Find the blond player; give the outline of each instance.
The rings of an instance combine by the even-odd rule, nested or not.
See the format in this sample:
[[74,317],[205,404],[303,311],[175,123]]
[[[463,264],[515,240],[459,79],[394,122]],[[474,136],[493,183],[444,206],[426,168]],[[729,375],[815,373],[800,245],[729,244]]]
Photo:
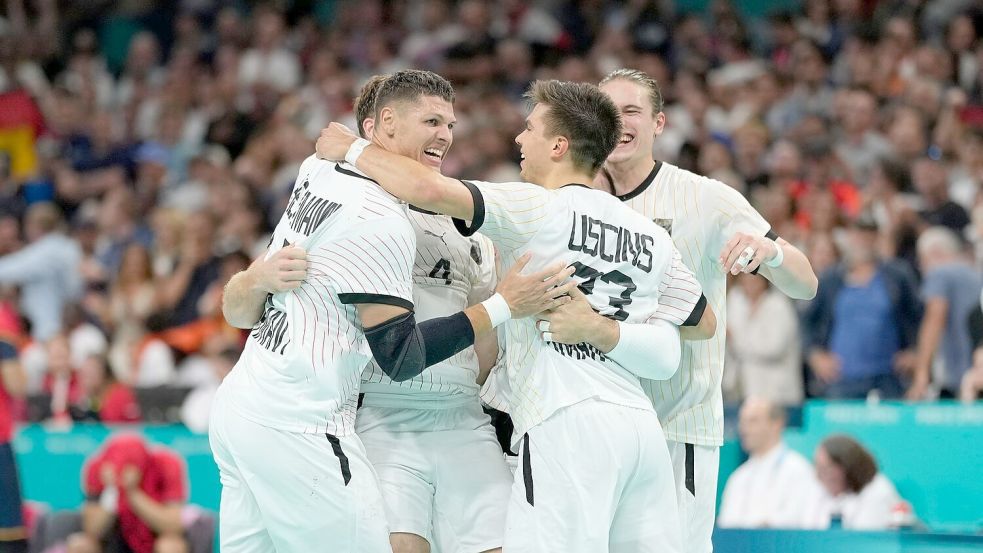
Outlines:
[[[656,82],[640,70],[620,69],[609,74],[599,85],[613,100],[620,112],[624,132],[594,186],[611,192],[632,209],[667,229],[687,266],[694,271],[718,319],[725,320],[726,274],[758,271],[790,297],[807,300],[816,294],[817,278],[804,254],[771,231],[770,226],[739,192],[721,182],[698,175],[652,158],[653,141],[662,131],[666,121],[661,93]],[[709,341],[684,341],[679,371],[668,381],[643,381],[645,392],[653,403],[664,426],[675,473],[676,489],[687,551],[698,553],[711,552],[720,445],[723,437],[723,415],[721,385],[726,329],[720,324]]]
[[523,156],[522,175],[530,182],[502,184],[460,181],[444,177],[413,161],[361,143],[341,125],[331,124],[318,141],[318,155],[330,159],[345,157],[396,195],[419,206],[463,219],[459,228],[465,233],[479,230],[495,242],[504,266],[512,266],[524,253],[534,252],[534,263],[560,259],[576,269],[575,277],[591,305],[607,316],[605,330],[586,343],[567,345],[550,342],[550,327],[526,320],[506,327],[506,369],[513,398],[510,409],[521,444],[521,462],[513,483],[505,540],[505,551],[624,552],[683,551],[674,498],[664,491],[673,487],[671,466],[655,412],[640,386],[638,374],[663,378],[677,369],[679,346],[678,325],[702,325],[712,332],[714,321],[692,273],[685,268],[665,231],[608,195],[586,187],[613,148],[621,131],[616,108],[595,86],[551,81],[534,83],[528,95],[535,106],[517,140]]

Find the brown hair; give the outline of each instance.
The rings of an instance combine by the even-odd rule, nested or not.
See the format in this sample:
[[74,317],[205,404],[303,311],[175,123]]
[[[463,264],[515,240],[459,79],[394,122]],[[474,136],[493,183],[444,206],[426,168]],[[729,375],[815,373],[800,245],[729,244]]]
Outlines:
[[877,464],[871,453],[858,442],[849,436],[840,434],[830,436],[823,440],[820,445],[834,463],[842,469],[845,475],[846,486],[851,492],[858,493],[872,481],[878,471]]
[[611,99],[595,85],[551,80],[534,82],[524,97],[535,104],[542,104],[550,108],[544,117],[546,125],[545,131],[548,136],[563,136],[569,141],[571,158],[576,168],[589,171],[594,176],[616,146],[622,131],[617,109]]
[[419,70],[402,70],[394,73],[383,81],[377,89],[373,110],[377,118],[383,108],[396,102],[411,101],[416,101],[422,96],[435,96],[453,104],[456,95],[450,82],[434,72]]
[[356,117],[357,131],[362,138],[367,138],[363,125],[365,120],[373,116],[376,100],[380,88],[389,75],[374,75],[363,85],[354,101],[354,112]]
[[601,86],[615,80],[625,80],[639,85],[648,90],[650,101],[652,105],[654,116],[662,112],[664,108],[664,99],[659,85],[657,81],[646,73],[642,71],[628,68],[620,68],[609,73],[600,81],[599,86]]

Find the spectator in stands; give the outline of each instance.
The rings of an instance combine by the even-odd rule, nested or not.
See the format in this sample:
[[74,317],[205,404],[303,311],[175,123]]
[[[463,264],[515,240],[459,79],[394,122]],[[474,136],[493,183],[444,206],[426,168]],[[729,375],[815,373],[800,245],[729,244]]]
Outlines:
[[26,533],[22,516],[22,508],[20,490],[16,464],[11,444],[13,427],[12,398],[21,398],[26,392],[26,377],[19,362],[16,349],[9,341],[0,336],[0,499],[0,551],[15,553],[26,553],[27,549]]
[[911,361],[906,351],[914,346],[921,312],[913,277],[905,267],[894,262],[879,259],[877,255],[877,225],[873,219],[865,215],[854,223],[849,233],[849,241],[843,252],[845,262],[821,275],[817,295],[804,314],[805,346],[811,371],[824,386],[826,397],[841,399],[863,398],[876,388],[883,397],[901,397],[904,389],[896,370]]
[[119,271],[110,290],[106,322],[108,327],[113,329],[113,339],[111,347],[111,365],[117,377],[124,382],[132,382],[137,351],[145,336],[147,320],[158,308],[158,291],[154,279],[148,250],[139,243],[131,243],[124,251]]
[[182,511],[188,496],[186,468],[182,459],[175,453],[163,447],[150,446],[140,436],[132,434],[117,434],[109,439],[103,449],[87,460],[83,473],[83,489],[86,499],[82,507],[82,532],[69,537],[67,553],[86,553],[102,551],[132,551],[136,553],[187,553],[187,545],[183,534]]
[[840,126],[842,130],[841,137],[837,142],[836,153],[851,170],[854,181],[863,187],[868,184],[871,171],[879,160],[892,155],[892,148],[886,138],[877,131],[877,99],[868,89],[855,88],[846,92],[845,108],[841,115]]
[[190,216],[185,226],[181,253],[173,273],[159,282],[158,293],[161,307],[171,313],[167,326],[178,326],[195,321],[198,317],[197,303],[208,287],[218,276],[221,261],[213,254],[214,224],[208,212],[199,212]]
[[950,198],[946,166],[940,161],[927,157],[921,157],[915,161],[912,167],[912,176],[913,184],[923,204],[922,210],[918,213],[919,219],[919,231],[931,226],[944,226],[961,235],[970,221],[969,215],[965,209]]
[[765,399],[751,396],[742,404],[739,417],[739,431],[742,448],[751,456],[729,477],[724,490],[718,522],[719,527],[736,528],[798,528],[804,524],[808,499],[819,492],[814,470],[806,458],[786,446],[782,440],[786,422],[786,413],[782,407]]
[[[934,379],[941,398],[956,398],[964,375],[972,364],[973,339],[970,334],[970,316],[980,309],[980,296],[983,283],[979,271],[970,264],[963,253],[963,245],[958,236],[945,227],[931,227],[922,233],[917,244],[919,261],[924,278],[921,291],[925,309],[919,333],[912,383],[905,397],[916,400],[926,398],[930,382]],[[934,375],[932,369],[937,356],[941,363]]]
[[79,267],[81,260],[81,251],[75,242],[63,234],[61,212],[53,203],[42,202],[32,205],[27,211],[24,228],[28,244],[19,251],[0,257],[0,284],[17,284],[21,291],[21,308],[24,314],[31,322],[34,337],[41,340],[49,339],[61,331],[62,315],[65,304],[80,297],[82,291]]
[[728,337],[727,346],[733,366],[726,367],[725,378],[735,378],[740,397],[757,397],[782,405],[799,405],[803,398],[803,388],[801,358],[801,344],[798,316],[790,299],[774,289],[766,279],[757,275],[743,274],[737,277],[739,286],[729,289],[727,308]]
[[72,363],[69,340],[63,335],[58,335],[47,342],[45,349],[45,356],[44,391],[51,396],[50,407],[50,415],[53,421],[60,424],[69,424],[71,420],[70,407],[81,399],[81,391],[76,368]]
[[827,528],[837,520],[842,521],[842,528],[858,530],[885,530],[891,526],[891,513],[903,501],[892,483],[878,469],[875,459],[862,445],[852,438],[845,435],[834,435],[828,437],[817,447],[814,460],[817,476],[823,491],[808,507],[806,526],[816,528]]
[[140,408],[132,391],[126,386],[116,381],[104,356],[94,355],[87,358],[79,368],[80,399],[70,409],[71,418],[76,421],[93,421],[105,423],[132,423],[141,421]]

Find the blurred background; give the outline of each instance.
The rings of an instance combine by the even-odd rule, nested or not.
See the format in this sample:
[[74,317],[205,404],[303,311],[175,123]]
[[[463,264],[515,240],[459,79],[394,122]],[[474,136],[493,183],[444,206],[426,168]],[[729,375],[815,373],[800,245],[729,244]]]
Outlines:
[[[1,486],[0,515],[22,508],[33,551],[56,550],[77,524],[77,509],[95,490],[85,473],[107,456],[106,440],[121,432],[137,432],[150,452],[168,451],[179,459],[190,551],[211,548],[220,487],[207,442],[207,414],[214,389],[237,360],[245,335],[223,323],[220,306],[224,282],[264,250],[302,160],[312,153],[317,132],[333,119],[353,126],[352,99],[368,76],[408,68],[433,69],[451,80],[457,89],[455,141],[443,164],[445,174],[497,181],[518,180],[518,153],[513,140],[527,111],[520,98],[532,79],[595,81],[619,66],[641,69],[657,79],[665,96],[666,130],[656,140],[654,157],[720,180],[744,194],[780,235],[805,251],[821,279],[816,300],[794,303],[756,276],[738,276],[729,286],[725,383],[728,437],[721,456],[721,527],[715,540],[719,551],[859,551],[979,551],[983,519],[983,479],[977,478],[983,441],[983,312],[979,306],[983,283],[983,5],[973,0],[521,1],[242,0],[118,1],[0,0],[0,443],[15,452],[24,504]],[[741,517],[741,502],[789,489],[780,463],[764,463],[776,444],[803,457],[802,486],[812,486],[834,507],[834,517],[777,519],[765,512]],[[744,479],[724,494],[730,475],[750,456]],[[6,533],[0,516],[0,544],[24,537]]]

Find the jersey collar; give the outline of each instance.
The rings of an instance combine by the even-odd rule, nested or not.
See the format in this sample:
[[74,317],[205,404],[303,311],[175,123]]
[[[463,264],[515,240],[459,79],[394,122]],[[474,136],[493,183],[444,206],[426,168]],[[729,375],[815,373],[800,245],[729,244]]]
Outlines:
[[633,190],[623,195],[616,195],[620,200],[625,201],[629,200],[643,193],[652,183],[660,170],[662,166],[662,161],[657,160],[653,168],[647,177]]

